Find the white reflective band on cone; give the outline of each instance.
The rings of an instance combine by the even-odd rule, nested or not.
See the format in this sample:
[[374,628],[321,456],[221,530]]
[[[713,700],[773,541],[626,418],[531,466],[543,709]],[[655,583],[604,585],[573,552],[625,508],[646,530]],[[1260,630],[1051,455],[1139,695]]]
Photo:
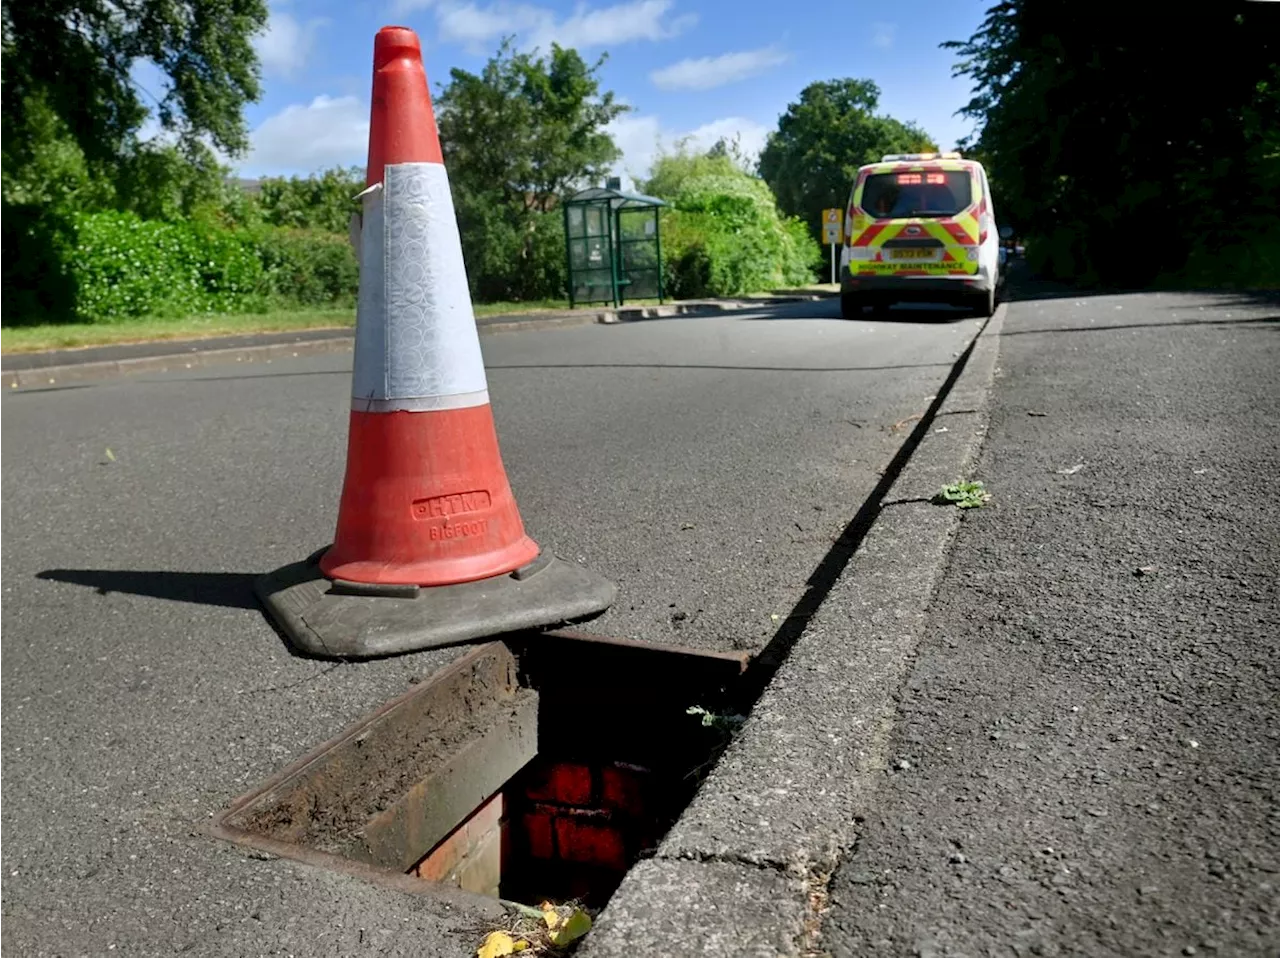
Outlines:
[[353,376],[352,409],[371,412],[420,411],[469,407],[488,404],[487,381],[472,309],[446,168],[440,163],[405,163],[385,166],[384,182],[364,191],[360,247],[360,276]]

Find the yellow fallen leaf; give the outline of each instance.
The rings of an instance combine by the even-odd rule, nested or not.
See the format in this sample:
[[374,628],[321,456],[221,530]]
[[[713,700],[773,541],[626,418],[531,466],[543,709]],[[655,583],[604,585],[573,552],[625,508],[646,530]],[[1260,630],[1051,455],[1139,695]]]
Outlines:
[[557,915],[559,921],[557,926],[549,926],[549,939],[555,946],[564,946],[582,937],[590,931],[592,924],[590,917],[583,910],[575,908],[567,916]]
[[501,958],[524,950],[528,944],[525,940],[517,940],[505,932],[496,931],[489,934],[477,951],[478,958]]
[[561,917],[554,906],[544,904],[543,909],[543,919],[549,929],[554,930],[560,923]]

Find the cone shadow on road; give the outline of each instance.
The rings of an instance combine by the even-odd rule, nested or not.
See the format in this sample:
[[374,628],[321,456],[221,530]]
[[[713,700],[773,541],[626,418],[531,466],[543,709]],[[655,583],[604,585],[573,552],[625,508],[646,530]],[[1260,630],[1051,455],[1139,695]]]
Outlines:
[[36,579],[67,583],[93,588],[100,596],[119,593],[220,607],[258,610],[260,606],[253,591],[253,584],[258,575],[243,573],[151,571],[139,570],[51,569],[37,573]]

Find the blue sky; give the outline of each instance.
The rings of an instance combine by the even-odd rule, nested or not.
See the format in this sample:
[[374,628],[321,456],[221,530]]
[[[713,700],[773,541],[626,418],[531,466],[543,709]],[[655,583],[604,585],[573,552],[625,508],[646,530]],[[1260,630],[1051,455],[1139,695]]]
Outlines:
[[966,39],[980,23],[991,0],[919,0],[912,4],[808,1],[796,8],[778,0],[343,0],[272,0],[270,26],[256,41],[263,67],[263,99],[246,111],[253,139],[253,151],[236,164],[243,175],[304,174],[335,165],[363,165],[366,148],[372,40],[379,27],[398,23],[418,30],[433,91],[454,66],[478,72],[505,34],[515,34],[519,46],[547,46],[553,40],[580,50],[587,58],[609,53],[601,81],[634,109],[616,122],[612,132],[624,155],[619,172],[643,177],[656,153],[686,136],[707,147],[721,135],[737,133],[748,152],[757,151],[788,105],[810,81],[849,76],[874,80],[881,90],[880,112],[919,123],[946,149],[971,130],[968,121],[953,115],[969,98],[969,81],[950,77],[954,54],[938,48],[943,40]]

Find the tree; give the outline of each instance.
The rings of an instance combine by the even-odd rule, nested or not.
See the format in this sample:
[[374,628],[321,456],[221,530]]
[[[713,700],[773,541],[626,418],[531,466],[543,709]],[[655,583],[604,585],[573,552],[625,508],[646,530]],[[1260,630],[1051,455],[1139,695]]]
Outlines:
[[728,157],[738,169],[748,173],[755,173],[758,162],[758,157],[752,157],[742,148],[740,135],[735,133],[732,137],[720,137],[707,152],[707,157]]
[[271,225],[307,229],[318,229],[333,233],[346,234],[351,213],[358,207],[354,197],[364,189],[366,171],[360,167],[329,169],[320,174],[306,177],[266,178],[260,182],[257,203],[264,221]]
[[771,133],[759,161],[759,173],[774,191],[782,212],[803,219],[815,237],[821,234],[821,210],[844,205],[858,166],[878,160],[886,153],[937,150],[936,146],[920,127],[876,114],[880,89],[870,80],[848,79],[814,82],[802,90],[798,102],[790,104],[779,122],[778,130]]
[[576,51],[553,44],[549,57],[515,52],[508,38],[478,76],[455,67],[450,81],[436,97],[440,133],[452,181],[470,194],[500,194],[506,200],[545,212],[573,184],[602,177],[620,154],[604,127],[628,108],[615,102],[613,92],[600,93],[598,73],[606,58],[589,66]]
[[[1237,246],[1236,262],[1256,253],[1269,235],[1273,254],[1280,254],[1280,30],[1274,5],[1231,2],[1199,8],[1192,24],[1178,18],[1117,18],[1100,4],[1009,0],[994,5],[969,41],[943,44],[960,55],[955,73],[972,78],[975,94],[962,112],[983,124],[976,144],[997,183],[998,216],[1014,219],[1029,237],[1033,264],[1063,279],[1142,284],[1162,274],[1178,274],[1195,253]],[[1214,77],[1211,83],[1183,82],[1185,68],[1195,77]],[[1179,51],[1194,48],[1194,58],[1184,62]]]
[[[84,176],[114,184],[139,172],[135,160],[150,149],[138,142],[138,132],[151,111],[184,157],[201,166],[209,165],[213,149],[235,156],[248,145],[243,107],[259,97],[258,64],[250,39],[267,24],[266,0],[58,0],[3,0],[2,122],[4,195],[7,203],[50,200],[59,190],[50,175],[52,156],[62,156],[61,166],[83,164]],[[139,61],[151,61],[165,76],[169,87],[159,91],[142,91],[133,80],[133,69]]]
[[674,202],[691,180],[709,177],[735,177],[758,182],[757,178],[742,170],[738,162],[731,157],[720,140],[704,153],[693,152],[687,139],[676,144],[674,150],[661,152],[653,163],[649,178],[637,185],[643,193]]
[[478,75],[454,68],[448,83],[435,97],[442,146],[448,166],[473,296],[485,299],[528,299],[562,295],[565,280],[563,238],[559,212],[551,213],[565,194],[578,185],[601,179],[620,155],[605,126],[628,108],[615,102],[613,92],[600,92],[599,73],[604,57],[589,66],[576,51],[553,44],[549,56],[515,52],[508,38]]

